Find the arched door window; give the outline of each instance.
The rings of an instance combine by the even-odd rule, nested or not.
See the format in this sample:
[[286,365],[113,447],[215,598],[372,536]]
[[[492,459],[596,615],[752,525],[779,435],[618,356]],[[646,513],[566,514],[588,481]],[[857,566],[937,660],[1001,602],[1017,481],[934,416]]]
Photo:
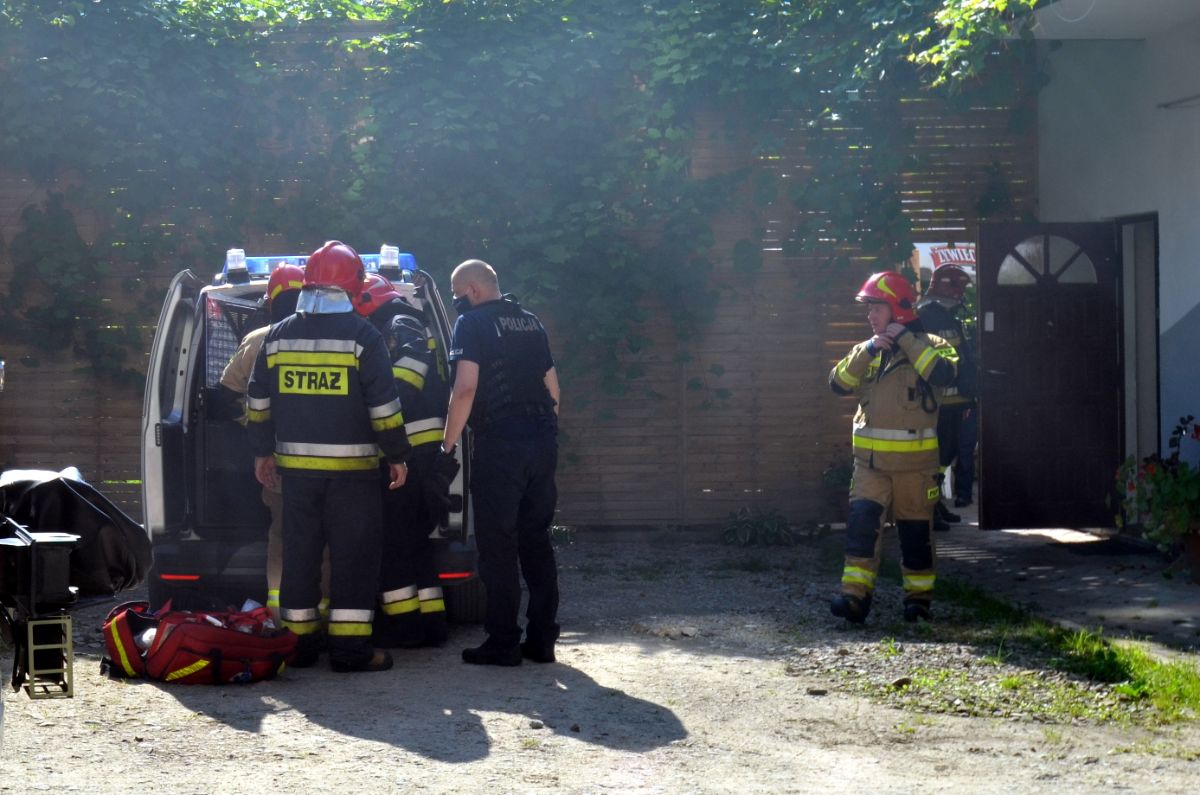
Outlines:
[[1039,283],[1080,284],[1097,284],[1097,273],[1091,258],[1077,244],[1061,236],[1047,234],[1027,238],[1013,248],[1002,261],[997,278],[998,286],[1031,286]]

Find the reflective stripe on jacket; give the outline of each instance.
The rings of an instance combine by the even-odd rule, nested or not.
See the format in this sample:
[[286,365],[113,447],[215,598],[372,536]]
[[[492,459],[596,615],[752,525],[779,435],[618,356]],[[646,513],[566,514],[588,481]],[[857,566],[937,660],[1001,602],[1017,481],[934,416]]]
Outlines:
[[449,399],[448,370],[443,356],[431,331],[403,308],[389,304],[382,307],[371,316],[371,321],[382,333],[392,361],[391,369],[404,410],[408,441],[413,448],[429,444],[439,448],[444,439],[445,416]]
[[298,313],[271,327],[258,357],[248,391],[248,430],[255,456],[275,455],[277,468],[287,475],[377,477],[380,451],[393,464],[404,460],[409,450],[403,416],[383,336],[353,312],[330,314]]
[[955,382],[943,388],[941,405],[968,405],[974,402],[973,386],[968,387],[966,395],[960,394],[959,384],[976,365],[969,355],[969,349],[966,344],[964,327],[953,311],[935,300],[923,300],[916,305],[923,326],[929,330],[929,334],[940,337],[956,350],[958,357],[958,377]]
[[859,396],[859,406],[854,418],[852,440],[853,455],[860,462],[875,469],[905,471],[936,467],[938,462],[937,414],[943,388],[934,384],[952,383],[957,356],[952,346],[936,335],[910,331],[898,338],[896,351],[872,355],[865,342],[855,346],[831,371],[829,381],[834,391],[845,394],[854,393]]

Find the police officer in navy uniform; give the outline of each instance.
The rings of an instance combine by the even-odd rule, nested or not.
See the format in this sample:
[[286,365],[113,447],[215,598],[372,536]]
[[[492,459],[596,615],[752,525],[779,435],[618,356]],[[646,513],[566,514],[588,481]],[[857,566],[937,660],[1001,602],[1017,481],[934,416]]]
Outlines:
[[[555,660],[554,646],[559,634],[557,568],[549,531],[556,507],[557,416],[560,394],[558,380],[545,329],[537,317],[500,292],[495,271],[482,260],[467,260],[454,269],[451,281],[455,309],[459,312],[449,358],[455,367],[445,431],[444,451],[452,451],[469,421],[473,443],[471,488],[480,575],[486,589],[485,642],[462,652],[466,663],[516,666],[526,659],[547,664]],[[529,593],[524,640],[518,620],[523,575]]]
[[327,544],[330,552],[331,584],[327,647],[331,668],[336,672],[379,671],[392,667],[391,655],[371,646],[372,622],[380,571],[381,513],[378,473],[380,452],[388,463],[392,489],[404,485],[409,444],[387,350],[381,334],[355,312],[352,301],[361,294],[366,271],[353,248],[333,240],[309,256],[296,314],[271,327],[259,353],[247,395],[248,432],[255,455],[256,476],[266,487],[283,478],[283,564],[280,596],[282,624],[300,636],[294,667],[313,666],[321,649],[320,574],[322,555]]

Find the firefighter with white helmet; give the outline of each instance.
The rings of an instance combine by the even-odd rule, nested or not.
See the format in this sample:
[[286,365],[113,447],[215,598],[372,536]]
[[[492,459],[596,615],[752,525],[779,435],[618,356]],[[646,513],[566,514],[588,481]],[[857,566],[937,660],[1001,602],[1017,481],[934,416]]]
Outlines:
[[924,330],[915,309],[916,296],[910,283],[897,272],[881,272],[869,276],[855,299],[868,305],[868,320],[874,336],[856,346],[830,371],[830,389],[841,395],[856,394],[860,402],[853,423],[853,467],[841,594],[831,602],[832,613],[854,623],[863,623],[869,613],[879,565],[881,519],[891,506],[901,544],[905,620],[929,619],[934,583],[934,552],[930,521],[938,493],[935,477],[938,471],[936,426],[941,390],[955,380],[956,354],[952,346]]
[[388,463],[391,489],[404,485],[409,444],[386,345],[380,333],[353,310],[363,290],[366,269],[353,248],[332,240],[309,256],[296,314],[271,327],[256,363],[248,394],[248,425],[258,479],[266,486],[282,474],[284,503],[283,558],[280,605],[283,624],[301,636],[294,666],[314,665],[321,649],[320,570],[324,547],[329,546],[331,574],[327,643],[331,668],[339,672],[387,670],[392,664],[391,656],[370,643],[380,568],[381,504],[377,480],[380,453]]

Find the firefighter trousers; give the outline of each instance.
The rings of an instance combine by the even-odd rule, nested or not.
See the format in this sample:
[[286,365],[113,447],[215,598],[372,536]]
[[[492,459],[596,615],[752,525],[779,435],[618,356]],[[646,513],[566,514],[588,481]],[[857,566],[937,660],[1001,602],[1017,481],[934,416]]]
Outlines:
[[873,593],[880,564],[882,519],[888,507],[892,508],[899,538],[905,601],[928,604],[932,599],[935,576],[935,552],[931,526],[933,507],[941,494],[936,482],[937,468],[900,472],[877,470],[855,460],[846,535],[842,587],[843,593],[865,599]]
[[285,625],[301,636],[297,651],[313,651],[321,646],[321,562],[327,545],[330,559],[330,606],[327,630],[327,644],[331,660],[354,666],[369,660],[374,653],[371,641],[373,611],[378,592],[381,546],[381,502],[378,482],[373,473],[371,478],[333,478],[284,475],[283,562],[280,592],[281,613]]
[[427,507],[422,479],[437,452],[435,444],[430,456],[418,450],[410,457],[409,475],[404,486],[395,490],[383,489],[383,514],[382,565],[380,581],[380,614],[376,618],[376,635],[380,645],[410,647],[441,644],[447,635],[444,595],[435,567],[434,544],[429,535],[436,529],[436,518]]
[[[278,621],[280,617],[279,593],[283,564],[282,541],[283,509],[283,498],[281,492],[264,487],[262,491],[262,501],[269,509],[271,516],[271,523],[268,530],[267,549],[267,606]],[[321,588],[322,598],[320,606],[323,614],[328,611],[329,577],[329,555],[326,547],[323,557],[321,573]]]
[[492,646],[515,646],[521,642],[521,629],[518,622],[521,598],[520,578],[524,578],[529,594],[526,616],[525,640],[533,646],[552,647],[558,636],[557,612],[559,597],[556,561],[550,534],[557,502],[555,472],[558,457],[554,417],[522,416],[507,418],[474,435],[471,487],[480,575],[486,590],[487,602],[484,627]]

